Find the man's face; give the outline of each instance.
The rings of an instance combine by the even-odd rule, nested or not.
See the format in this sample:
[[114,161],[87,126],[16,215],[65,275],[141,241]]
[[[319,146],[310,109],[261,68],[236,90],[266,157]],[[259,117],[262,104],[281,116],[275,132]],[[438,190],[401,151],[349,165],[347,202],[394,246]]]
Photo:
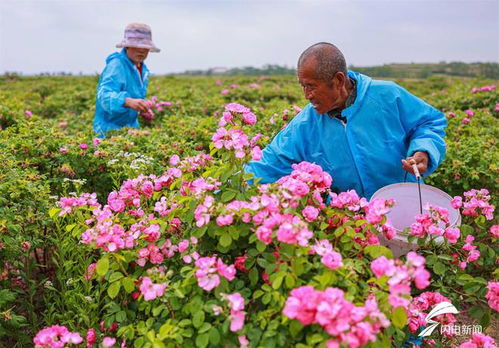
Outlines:
[[341,106],[340,100],[341,100],[338,87],[336,89],[337,82],[334,77],[331,81],[325,81],[318,78],[316,72],[316,60],[312,58],[305,61],[298,70],[298,81],[302,87],[305,97],[312,105],[316,111],[320,114],[326,113]]
[[126,51],[129,59],[136,64],[142,63],[147,57],[150,49],[144,48],[128,47]]

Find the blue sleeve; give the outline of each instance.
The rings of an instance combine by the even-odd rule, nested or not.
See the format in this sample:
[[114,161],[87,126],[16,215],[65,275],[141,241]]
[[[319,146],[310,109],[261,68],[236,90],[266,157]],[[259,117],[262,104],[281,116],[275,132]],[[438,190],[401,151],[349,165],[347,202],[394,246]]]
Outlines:
[[121,63],[117,58],[108,63],[101,75],[97,95],[97,101],[107,114],[112,114],[111,118],[118,118],[123,115],[128,115],[129,109],[124,106],[126,97],[130,97],[129,93],[125,91],[126,81],[125,71]]
[[269,145],[263,151],[263,155],[260,161],[251,161],[245,168],[246,173],[253,173],[256,178],[261,178],[260,183],[271,183],[276,181],[282,177],[288,175],[292,172],[292,164],[303,161],[303,156],[302,147],[304,134],[299,131],[299,122],[298,122],[299,114],[288,124],[288,126],[278,133]]
[[444,114],[402,88],[400,88],[400,94],[397,100],[397,104],[399,111],[402,124],[408,135],[409,144],[407,156],[412,156],[415,152],[420,151],[427,152],[429,157],[429,162],[427,171],[423,176],[427,176],[435,170],[445,157],[446,151],[446,145],[444,141],[445,129],[447,125],[447,121]]

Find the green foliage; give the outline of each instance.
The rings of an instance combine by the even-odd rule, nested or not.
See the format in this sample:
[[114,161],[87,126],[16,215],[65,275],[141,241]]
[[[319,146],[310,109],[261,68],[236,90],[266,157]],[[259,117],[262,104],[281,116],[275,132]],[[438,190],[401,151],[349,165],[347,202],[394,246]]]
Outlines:
[[[227,316],[215,316],[211,308],[220,302],[221,292],[240,292],[247,300],[248,319],[244,331],[253,346],[321,346],[329,336],[316,327],[305,327],[280,315],[290,289],[309,284],[318,289],[334,286],[345,290],[351,301],[362,303],[373,285],[378,297],[386,296],[386,284],[378,280],[374,284],[369,272],[369,261],[382,255],[392,259],[391,250],[374,245],[361,250],[353,240],[358,225],[353,224],[331,229],[326,219],[314,225],[314,234],[334,241],[345,257],[345,267],[334,272],[323,268],[317,258],[309,258],[304,247],[282,245],[279,263],[271,247],[256,240],[247,226],[241,225],[220,228],[213,224],[202,228],[195,227],[193,213],[197,203],[192,197],[172,196],[184,205],[177,213],[183,217],[185,237],[195,236],[201,239],[200,251],[220,254],[232,261],[246,250],[248,257],[245,263],[248,272],[232,283],[223,282],[214,294],[207,294],[196,285],[193,267],[176,260],[169,264],[164,276],[169,285],[165,297],[151,302],[133,299],[137,291],[137,281],[142,274],[132,253],[102,253],[78,242],[86,227],[82,219],[90,217],[90,211],[82,211],[71,217],[59,217],[60,210],[54,207],[58,197],[95,191],[100,202],[105,203],[108,194],[119,187],[123,181],[143,173],[159,175],[167,169],[170,155],[190,156],[202,150],[218,158],[218,163],[200,174],[217,178],[222,182],[216,201],[247,200],[253,192],[245,187],[239,162],[209,145],[223,106],[230,101],[249,105],[260,119],[252,132],[265,134],[259,143],[263,147],[294,115],[293,105],[304,106],[305,102],[294,77],[270,76],[266,77],[222,77],[222,86],[215,85],[215,77],[160,77],[152,78],[149,93],[172,103],[172,107],[151,124],[142,121],[141,130],[116,130],[95,147],[91,128],[97,77],[4,77],[0,86],[0,308],[0,340],[13,347],[15,343],[29,345],[35,333],[42,327],[59,324],[80,332],[92,328],[127,340],[137,347],[210,346],[238,346],[237,334],[230,332]],[[471,94],[471,88],[496,83],[490,80],[463,81],[438,77],[400,81],[407,89],[439,108],[457,115],[449,120],[447,135],[448,152],[445,161],[426,181],[456,196],[471,188],[486,188],[493,193],[498,192],[497,141],[498,135],[497,91]],[[432,273],[431,291],[440,291],[456,303],[471,304],[470,314],[486,327],[494,317],[484,298],[487,281],[498,277],[492,273],[497,257],[496,242],[488,233],[491,222],[467,219],[461,229],[462,234],[476,234],[482,258],[462,271],[449,255],[460,251],[454,246],[424,245],[419,251],[427,257],[427,267]],[[383,308],[394,325],[378,336],[377,346],[389,346],[389,336],[399,343],[405,340],[405,314],[398,308],[391,313],[384,298]],[[88,266],[96,261],[96,274],[90,282],[84,279]],[[469,125],[461,123],[468,108],[476,113]],[[119,330],[111,331],[111,323],[119,323]],[[24,241],[31,245],[27,251],[21,247]],[[79,147],[82,143],[89,144],[86,152]],[[262,280],[263,273],[269,276],[268,284]],[[25,110],[30,110],[34,116],[28,119]],[[171,189],[178,189],[182,183],[176,182]],[[222,95],[221,89],[228,89],[230,94]],[[153,197],[148,205],[156,201],[161,197]],[[191,181],[195,174],[182,178]],[[257,82],[261,88],[249,87]]]

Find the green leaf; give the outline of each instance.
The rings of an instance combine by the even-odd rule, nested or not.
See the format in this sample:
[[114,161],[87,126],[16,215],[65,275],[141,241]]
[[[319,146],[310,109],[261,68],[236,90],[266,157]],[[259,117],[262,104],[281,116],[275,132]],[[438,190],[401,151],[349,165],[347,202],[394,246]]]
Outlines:
[[483,287],[483,286],[479,284],[473,283],[469,283],[465,285],[464,284],[464,289],[466,293],[470,294],[474,294],[484,288]]
[[400,306],[393,311],[392,318],[392,322],[394,326],[400,329],[404,328],[406,326],[407,322],[407,316],[404,307]]
[[474,318],[479,319],[481,319],[485,312],[483,308],[480,306],[474,305],[476,306],[471,307],[469,311],[469,315]]
[[112,273],[110,277],[109,278],[109,282],[111,282],[111,283],[116,281],[122,278],[123,278],[123,274],[122,273],[117,271],[117,272]]
[[208,228],[208,225],[205,225],[198,229],[194,229],[193,233],[193,237],[194,236],[198,238],[201,238],[206,232]]
[[139,337],[135,340],[134,344],[134,348],[137,347],[143,347],[145,344],[146,340],[144,336],[143,337]]
[[252,173],[246,173],[243,175],[243,179],[247,181],[253,178],[254,176],[254,174]]
[[222,202],[226,203],[227,202],[231,201],[236,196],[236,192],[232,191],[226,191],[222,194],[221,198]]
[[121,323],[125,321],[127,317],[127,316],[125,311],[119,311],[116,315],[116,321],[117,321]]
[[51,208],[49,211],[49,217],[52,218],[57,214],[59,213],[61,209],[57,208],[53,207],[55,208]]
[[321,334],[316,333],[311,336],[307,336],[307,343],[314,345],[323,341],[324,341],[324,339]]
[[358,227],[359,227],[367,223],[367,221],[362,219],[359,219],[361,220],[357,220],[355,223],[355,226]]
[[249,276],[250,281],[251,285],[255,285],[258,281],[259,275],[258,276],[258,271],[256,267],[253,267],[250,271],[248,276]]
[[265,243],[259,241],[256,243],[256,247],[259,252],[262,252],[266,250],[267,246]]
[[185,296],[179,289],[175,289],[174,292],[177,297],[183,299],[181,298],[185,298]]
[[458,276],[457,275],[456,282],[460,285],[465,285],[467,283],[471,281],[474,281],[474,279],[471,275],[467,274],[462,274]]
[[161,312],[162,311],[167,308],[166,307],[166,306],[162,304],[158,306],[153,308],[152,312],[153,316],[158,316]]
[[380,256],[384,256],[389,259],[393,259],[393,255],[392,251],[388,248],[384,246],[378,245],[369,245],[363,250],[374,259],[380,257]]
[[207,346],[209,342],[209,333],[205,333],[198,335],[196,338],[196,346],[199,347],[203,348]]
[[476,283],[480,283],[486,286],[487,286],[488,282],[487,280],[481,277],[475,277],[474,280]]
[[460,227],[462,237],[466,237],[466,236],[474,233],[474,231],[473,227],[465,224],[462,224]]
[[107,294],[108,294],[110,298],[114,299],[118,294],[121,286],[121,283],[119,282],[115,282],[111,284],[107,290]]
[[285,278],[285,282],[286,286],[288,289],[292,289],[295,285],[295,279],[291,274],[287,274]]
[[227,169],[224,169],[221,174],[220,177],[222,182],[226,182],[232,174],[232,171]]
[[[256,263],[257,261],[257,264],[263,268],[266,268],[268,265],[268,261],[264,258],[260,258],[262,257],[258,258],[257,257]],[[273,263],[272,264],[273,266]]]
[[96,271],[98,275],[103,276],[106,274],[109,268],[109,260],[107,256],[105,256],[99,260],[96,265]]
[[206,332],[212,328],[212,325],[210,323],[206,322],[204,322],[202,326],[198,329],[198,333],[202,333]]
[[178,324],[178,326],[182,327],[187,326],[191,324],[191,320],[189,319],[185,319],[181,320]]
[[300,276],[304,272],[304,268],[303,263],[298,259],[296,259],[292,261],[291,266],[296,276]]
[[65,229],[66,229],[66,232],[70,232],[75,226],[76,228],[76,224],[69,224],[71,225],[67,225]]
[[371,345],[374,347],[379,348],[390,348],[392,347],[392,343],[390,338],[391,337],[385,334],[381,334],[377,336],[379,337],[377,338],[381,338]]
[[158,337],[159,339],[163,340],[169,336],[169,334],[174,328],[175,327],[168,323],[166,323],[162,325],[159,330]]
[[196,328],[200,328],[203,323],[204,323],[205,315],[204,311],[200,310],[193,315],[193,319],[192,322],[194,327]]
[[220,340],[220,335],[218,330],[214,327],[212,327],[209,333],[209,342],[213,345],[217,346],[219,344]]
[[334,232],[334,235],[337,237],[341,236],[344,233],[345,229],[343,226],[341,226],[337,228],[336,229]]
[[443,260],[448,261],[452,261],[455,259],[452,256],[444,254],[440,254],[442,255],[437,255],[437,258]]
[[355,229],[349,226],[346,226],[345,229],[345,236],[348,237],[353,238],[356,234],[356,233]]
[[4,306],[5,304],[13,301],[16,299],[16,295],[15,293],[10,291],[10,290],[5,289],[1,289],[0,292],[0,306]]
[[251,296],[255,299],[256,299],[262,296],[265,293],[261,290],[255,290],[257,291],[253,292],[253,296]]
[[480,320],[479,325],[481,325],[483,327],[487,327],[490,325],[491,321],[491,311],[488,309],[486,309],[485,312]]
[[224,247],[227,247],[231,245],[232,239],[229,233],[226,233],[222,235],[219,241],[220,245]]
[[277,275],[272,282],[272,288],[277,290],[278,289],[281,287],[285,274],[283,273],[281,273]]
[[435,255],[429,255],[426,259],[426,263],[428,266],[431,265],[435,264],[438,260],[438,257]]
[[291,321],[289,329],[292,337],[296,337],[303,328],[303,325],[299,322],[296,320],[292,320],[294,321]]
[[440,262],[436,262],[433,267],[433,270],[436,274],[441,275],[445,274],[446,270],[446,266],[442,263]]
[[262,297],[262,301],[265,305],[266,304],[270,303],[271,299],[271,293],[267,293]]
[[121,280],[121,282],[123,287],[127,293],[132,293],[135,289],[135,283],[134,279],[129,277],[126,277]]

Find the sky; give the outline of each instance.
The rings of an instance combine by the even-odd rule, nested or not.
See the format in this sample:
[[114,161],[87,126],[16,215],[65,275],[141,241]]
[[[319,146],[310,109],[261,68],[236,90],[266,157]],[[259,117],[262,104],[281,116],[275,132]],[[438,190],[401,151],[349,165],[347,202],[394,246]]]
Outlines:
[[294,67],[301,52],[314,43],[324,41],[337,45],[343,52],[349,65],[366,66],[395,63],[455,61],[472,62],[499,62],[499,0],[384,0],[294,0],[195,0],[141,0],[98,0],[0,0],[0,72],[19,72],[25,74],[35,74],[43,72],[65,72],[89,74],[99,73],[104,68],[106,56],[117,50],[114,46],[122,40],[125,25],[132,22],[148,23],[152,29],[153,41],[161,49],[161,53],[150,53],[146,63],[153,74],[162,74],[217,67],[263,66],[268,63]]

